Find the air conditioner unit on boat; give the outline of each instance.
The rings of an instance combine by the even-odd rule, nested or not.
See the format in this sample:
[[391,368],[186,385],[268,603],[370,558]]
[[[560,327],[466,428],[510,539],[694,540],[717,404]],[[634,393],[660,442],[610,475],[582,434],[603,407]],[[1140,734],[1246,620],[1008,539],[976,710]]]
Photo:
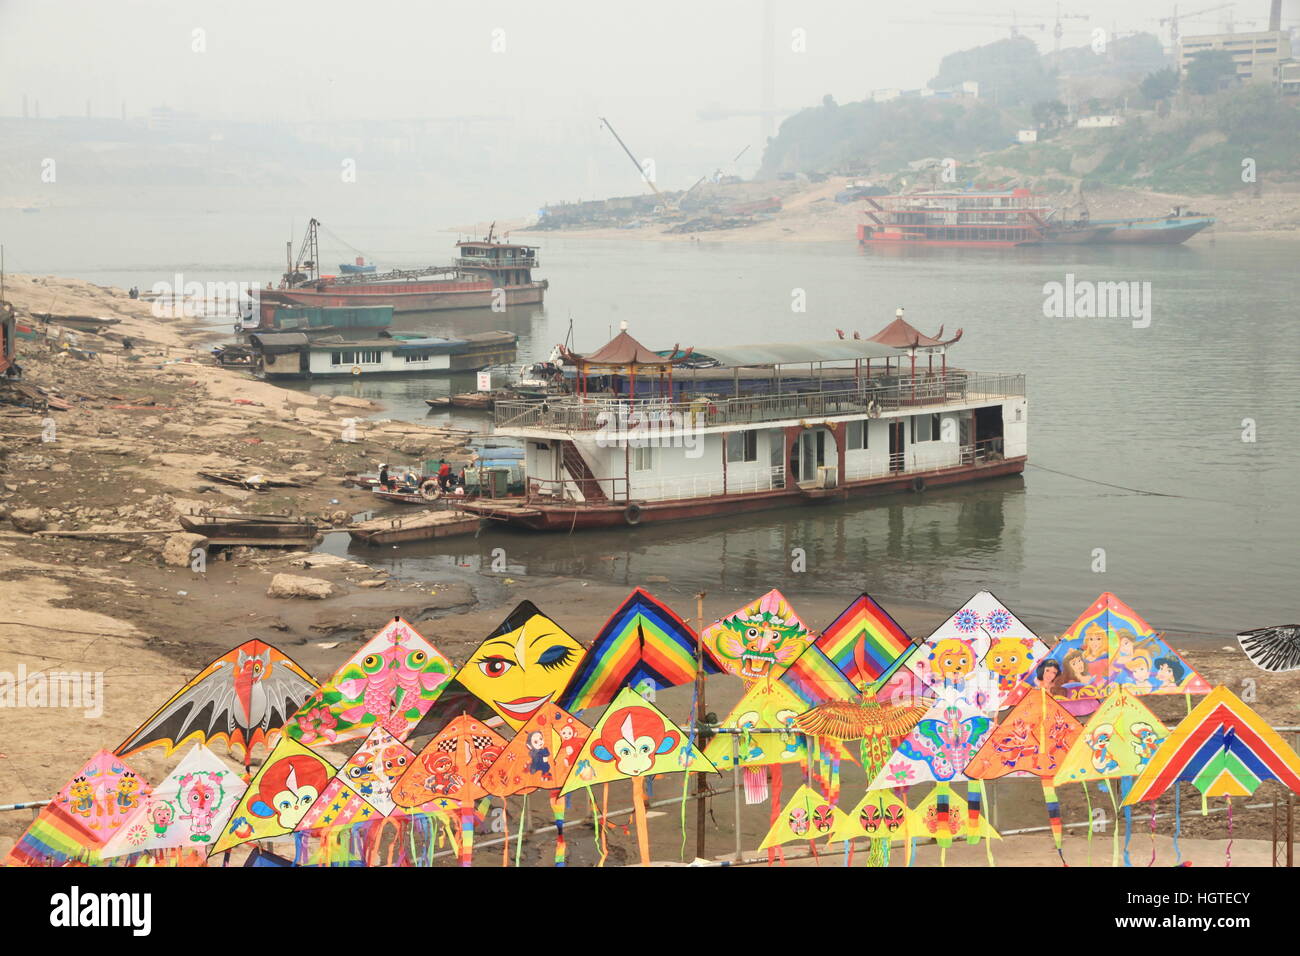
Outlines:
[[816,487],[823,489],[836,487],[838,483],[838,470],[837,466],[829,465],[817,466],[817,472]]

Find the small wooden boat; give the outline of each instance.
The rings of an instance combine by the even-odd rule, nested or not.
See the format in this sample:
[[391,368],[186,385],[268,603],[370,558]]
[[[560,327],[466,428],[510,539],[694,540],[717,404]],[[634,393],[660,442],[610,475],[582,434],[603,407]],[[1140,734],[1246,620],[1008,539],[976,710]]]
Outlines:
[[275,487],[302,487],[302,483],[291,478],[257,473],[251,474],[246,474],[231,472],[216,472],[200,471],[196,473],[201,477],[251,490],[260,491]]
[[431,408],[445,408],[449,407],[474,410],[493,410],[497,396],[493,393],[487,392],[468,392],[425,400],[427,405]]
[[369,545],[391,544],[408,541],[428,540],[472,533],[480,526],[480,519],[457,510],[447,509],[437,509],[390,518],[378,518],[354,525],[348,529],[353,540]]
[[42,313],[32,313],[33,317],[48,322],[76,329],[82,331],[95,332],[120,323],[122,319],[116,318],[85,315]]
[[279,515],[242,514],[201,514],[179,515],[179,522],[185,530],[208,537],[210,545],[226,546],[303,547],[313,545],[319,537],[317,525],[308,519]]
[[381,488],[377,486],[370,488],[374,496],[383,500],[402,504],[427,505],[441,497],[437,487],[436,480],[429,479],[422,488],[427,487],[432,481],[433,487],[432,491],[426,493],[422,490],[413,492],[407,491],[394,491]]

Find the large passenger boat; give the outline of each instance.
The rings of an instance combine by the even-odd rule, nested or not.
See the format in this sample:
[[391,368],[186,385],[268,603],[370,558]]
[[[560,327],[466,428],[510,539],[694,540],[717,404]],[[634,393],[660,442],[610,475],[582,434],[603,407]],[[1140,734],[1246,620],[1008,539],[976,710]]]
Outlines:
[[279,288],[259,290],[258,329],[271,329],[277,309],[286,306],[325,307],[391,306],[395,313],[421,312],[476,308],[494,308],[542,302],[548,282],[531,278],[538,265],[537,247],[498,241],[491,229],[485,239],[457,241],[457,257],[451,266],[339,275],[322,275],[319,271],[319,222],[312,218],[296,261],[288,265]]
[[565,353],[566,361],[576,368],[576,393],[559,398],[495,403],[495,434],[519,439],[524,445],[525,495],[460,503],[462,510],[527,529],[565,531],[707,517],[930,488],[1019,474],[1026,465],[1028,418],[1023,374],[980,373],[947,365],[947,349],[961,337],[924,336],[900,317],[875,336],[783,344],[704,346],[660,354],[641,345],[624,330],[603,348],[588,354]]

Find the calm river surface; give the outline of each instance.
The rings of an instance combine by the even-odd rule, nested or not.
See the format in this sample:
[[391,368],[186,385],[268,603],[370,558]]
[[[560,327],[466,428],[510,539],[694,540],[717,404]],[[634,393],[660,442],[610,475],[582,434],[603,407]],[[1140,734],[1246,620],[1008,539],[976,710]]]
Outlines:
[[[838,328],[872,334],[891,320],[898,306],[922,332],[965,330],[949,361],[969,369],[1027,373],[1030,415],[1030,465],[1023,478],[836,506],[817,506],[658,527],[545,536],[492,529],[477,538],[364,553],[370,561],[410,575],[474,574],[494,548],[505,548],[512,575],[573,575],[632,585],[647,582],[669,597],[703,587],[752,595],[771,587],[844,594],[866,588],[879,598],[954,607],[985,586],[1022,613],[1067,625],[1101,590],[1115,591],[1161,630],[1227,637],[1238,629],[1300,619],[1297,607],[1300,447],[1296,436],[1300,341],[1294,306],[1296,242],[1203,235],[1180,247],[1069,247],[1004,250],[914,250],[906,254],[859,253],[851,237],[834,244],[593,241],[534,235],[550,290],[544,307],[434,314],[402,325],[445,335],[505,327],[521,335],[521,360],[544,357],[572,326],[578,350],[596,349],[624,319],[633,335],[652,347],[826,339]],[[273,242],[228,253],[210,232],[185,252],[181,235],[122,247],[110,262],[34,239],[9,266],[147,288],[181,269],[188,279],[277,279]],[[1079,281],[1151,283],[1150,327],[1136,329],[1128,318],[1044,318],[1044,282],[1064,282],[1069,272]],[[425,420],[425,397],[474,387],[470,378],[312,383],[311,391],[356,393],[384,400],[391,416]],[[381,265],[416,266],[450,259],[452,236],[387,232]],[[456,412],[455,423],[488,431],[488,417]],[[807,572],[790,571],[792,548],[807,552]],[[1255,441],[1243,441],[1243,420],[1254,420]],[[791,310],[797,289],[806,297],[806,312]],[[1105,572],[1093,571],[1096,549],[1104,549]]]

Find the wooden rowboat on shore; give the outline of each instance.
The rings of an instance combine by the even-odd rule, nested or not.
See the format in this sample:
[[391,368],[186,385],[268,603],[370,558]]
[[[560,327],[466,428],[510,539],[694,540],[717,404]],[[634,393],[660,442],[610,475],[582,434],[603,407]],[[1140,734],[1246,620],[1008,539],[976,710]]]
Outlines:
[[296,518],[284,515],[238,514],[200,514],[179,515],[178,521],[185,530],[208,537],[210,545],[230,546],[234,545],[284,547],[304,547],[313,545],[319,536],[316,524],[305,518]]
[[479,528],[480,519],[456,510],[436,509],[413,514],[387,518],[378,518],[356,524],[348,529],[352,540],[369,545],[391,544],[408,541],[427,540],[473,533]]

